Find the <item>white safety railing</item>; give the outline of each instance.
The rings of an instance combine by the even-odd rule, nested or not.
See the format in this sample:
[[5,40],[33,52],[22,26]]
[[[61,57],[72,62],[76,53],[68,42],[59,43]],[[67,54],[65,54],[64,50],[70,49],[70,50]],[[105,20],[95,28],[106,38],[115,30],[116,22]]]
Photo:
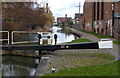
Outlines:
[[14,42],[14,33],[19,33],[17,34],[22,33],[34,33],[36,32],[32,32],[22,31],[12,31],[11,36],[11,43],[14,44],[19,44],[26,43],[35,42],[39,42],[37,41],[26,41]]
[[1,38],[0,41],[8,41],[8,45],[9,43],[9,31],[0,31],[1,35],[3,33],[7,33],[7,38],[5,39]]
[[51,35],[51,33],[49,32],[33,32],[21,31],[12,31],[11,37],[12,43],[12,44],[16,44],[29,43],[39,42],[39,40],[35,41],[25,41],[15,42],[14,39],[14,34],[16,33],[20,34],[18,33],[28,34],[26,33],[31,34],[29,33],[34,34],[41,34],[42,38],[40,41],[40,44],[43,44],[43,41],[49,39],[46,37]]
[[102,38],[101,41],[111,41],[111,38]]
[[101,41],[98,42],[99,46],[100,49],[113,48],[113,42],[111,38],[102,38]]

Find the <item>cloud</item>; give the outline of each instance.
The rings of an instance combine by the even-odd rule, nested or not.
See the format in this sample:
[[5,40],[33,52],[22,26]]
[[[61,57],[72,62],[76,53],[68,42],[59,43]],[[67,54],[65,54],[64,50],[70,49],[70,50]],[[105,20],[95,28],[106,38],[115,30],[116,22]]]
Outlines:
[[[72,17],[73,18],[75,13],[78,13],[79,12],[78,7],[75,7],[79,5],[79,2],[81,2],[81,7],[84,3],[84,0],[41,0],[39,1],[44,1],[48,2],[50,8],[52,12],[56,19],[56,17],[62,17],[60,16],[64,17],[66,13],[69,17]],[[81,8],[81,13],[82,11],[82,6]]]

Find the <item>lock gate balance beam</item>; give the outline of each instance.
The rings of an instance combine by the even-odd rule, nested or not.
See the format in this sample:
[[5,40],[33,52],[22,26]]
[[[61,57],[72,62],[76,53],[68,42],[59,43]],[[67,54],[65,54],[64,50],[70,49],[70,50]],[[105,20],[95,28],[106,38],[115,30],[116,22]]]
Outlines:
[[111,41],[102,41],[98,42],[95,42],[81,43],[68,44],[54,45],[38,45],[24,46],[26,45],[20,46],[15,45],[7,46],[0,46],[0,50],[38,50],[45,51],[43,50],[50,51],[58,50],[62,50],[65,49],[63,50],[70,49],[102,49],[113,48],[113,42]]

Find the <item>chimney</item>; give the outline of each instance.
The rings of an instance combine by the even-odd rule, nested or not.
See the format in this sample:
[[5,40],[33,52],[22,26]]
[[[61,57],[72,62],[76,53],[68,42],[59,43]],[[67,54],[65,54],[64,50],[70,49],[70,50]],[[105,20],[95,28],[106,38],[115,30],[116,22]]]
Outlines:
[[67,18],[67,14],[65,14],[65,18]]
[[48,13],[48,3],[46,3],[46,13]]

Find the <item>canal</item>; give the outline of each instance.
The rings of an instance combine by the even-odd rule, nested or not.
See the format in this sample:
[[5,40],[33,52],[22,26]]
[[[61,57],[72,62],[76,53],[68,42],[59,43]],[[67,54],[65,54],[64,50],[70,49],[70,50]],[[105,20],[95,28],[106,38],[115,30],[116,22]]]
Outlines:
[[[61,32],[58,32],[62,30],[63,29],[55,26],[51,28],[52,32],[52,39],[55,33],[56,34],[57,34],[58,37],[57,41],[58,45],[60,43],[71,42],[73,40],[77,39],[78,37],[72,34],[64,32],[65,31]],[[52,44],[54,44],[54,39],[53,42]]]
[[35,71],[38,64],[39,59],[27,57],[13,56],[3,56],[2,59],[3,73],[2,72],[3,76],[34,76]]
[[[2,66],[3,70],[2,68],[3,72],[2,75],[5,76],[34,76],[34,74],[36,70],[37,66],[39,62],[39,59],[28,57],[14,56],[6,55],[8,56],[2,56]],[[53,37],[55,33],[56,34],[58,35],[58,42],[56,43],[60,43],[71,42],[71,41],[76,39],[76,36],[72,34],[67,34],[63,32],[57,32],[59,31],[63,28],[55,27],[53,27],[49,30],[52,30],[52,35]],[[30,36],[29,34],[29,39],[32,38],[31,40],[37,40],[37,36],[39,35],[34,35]]]

